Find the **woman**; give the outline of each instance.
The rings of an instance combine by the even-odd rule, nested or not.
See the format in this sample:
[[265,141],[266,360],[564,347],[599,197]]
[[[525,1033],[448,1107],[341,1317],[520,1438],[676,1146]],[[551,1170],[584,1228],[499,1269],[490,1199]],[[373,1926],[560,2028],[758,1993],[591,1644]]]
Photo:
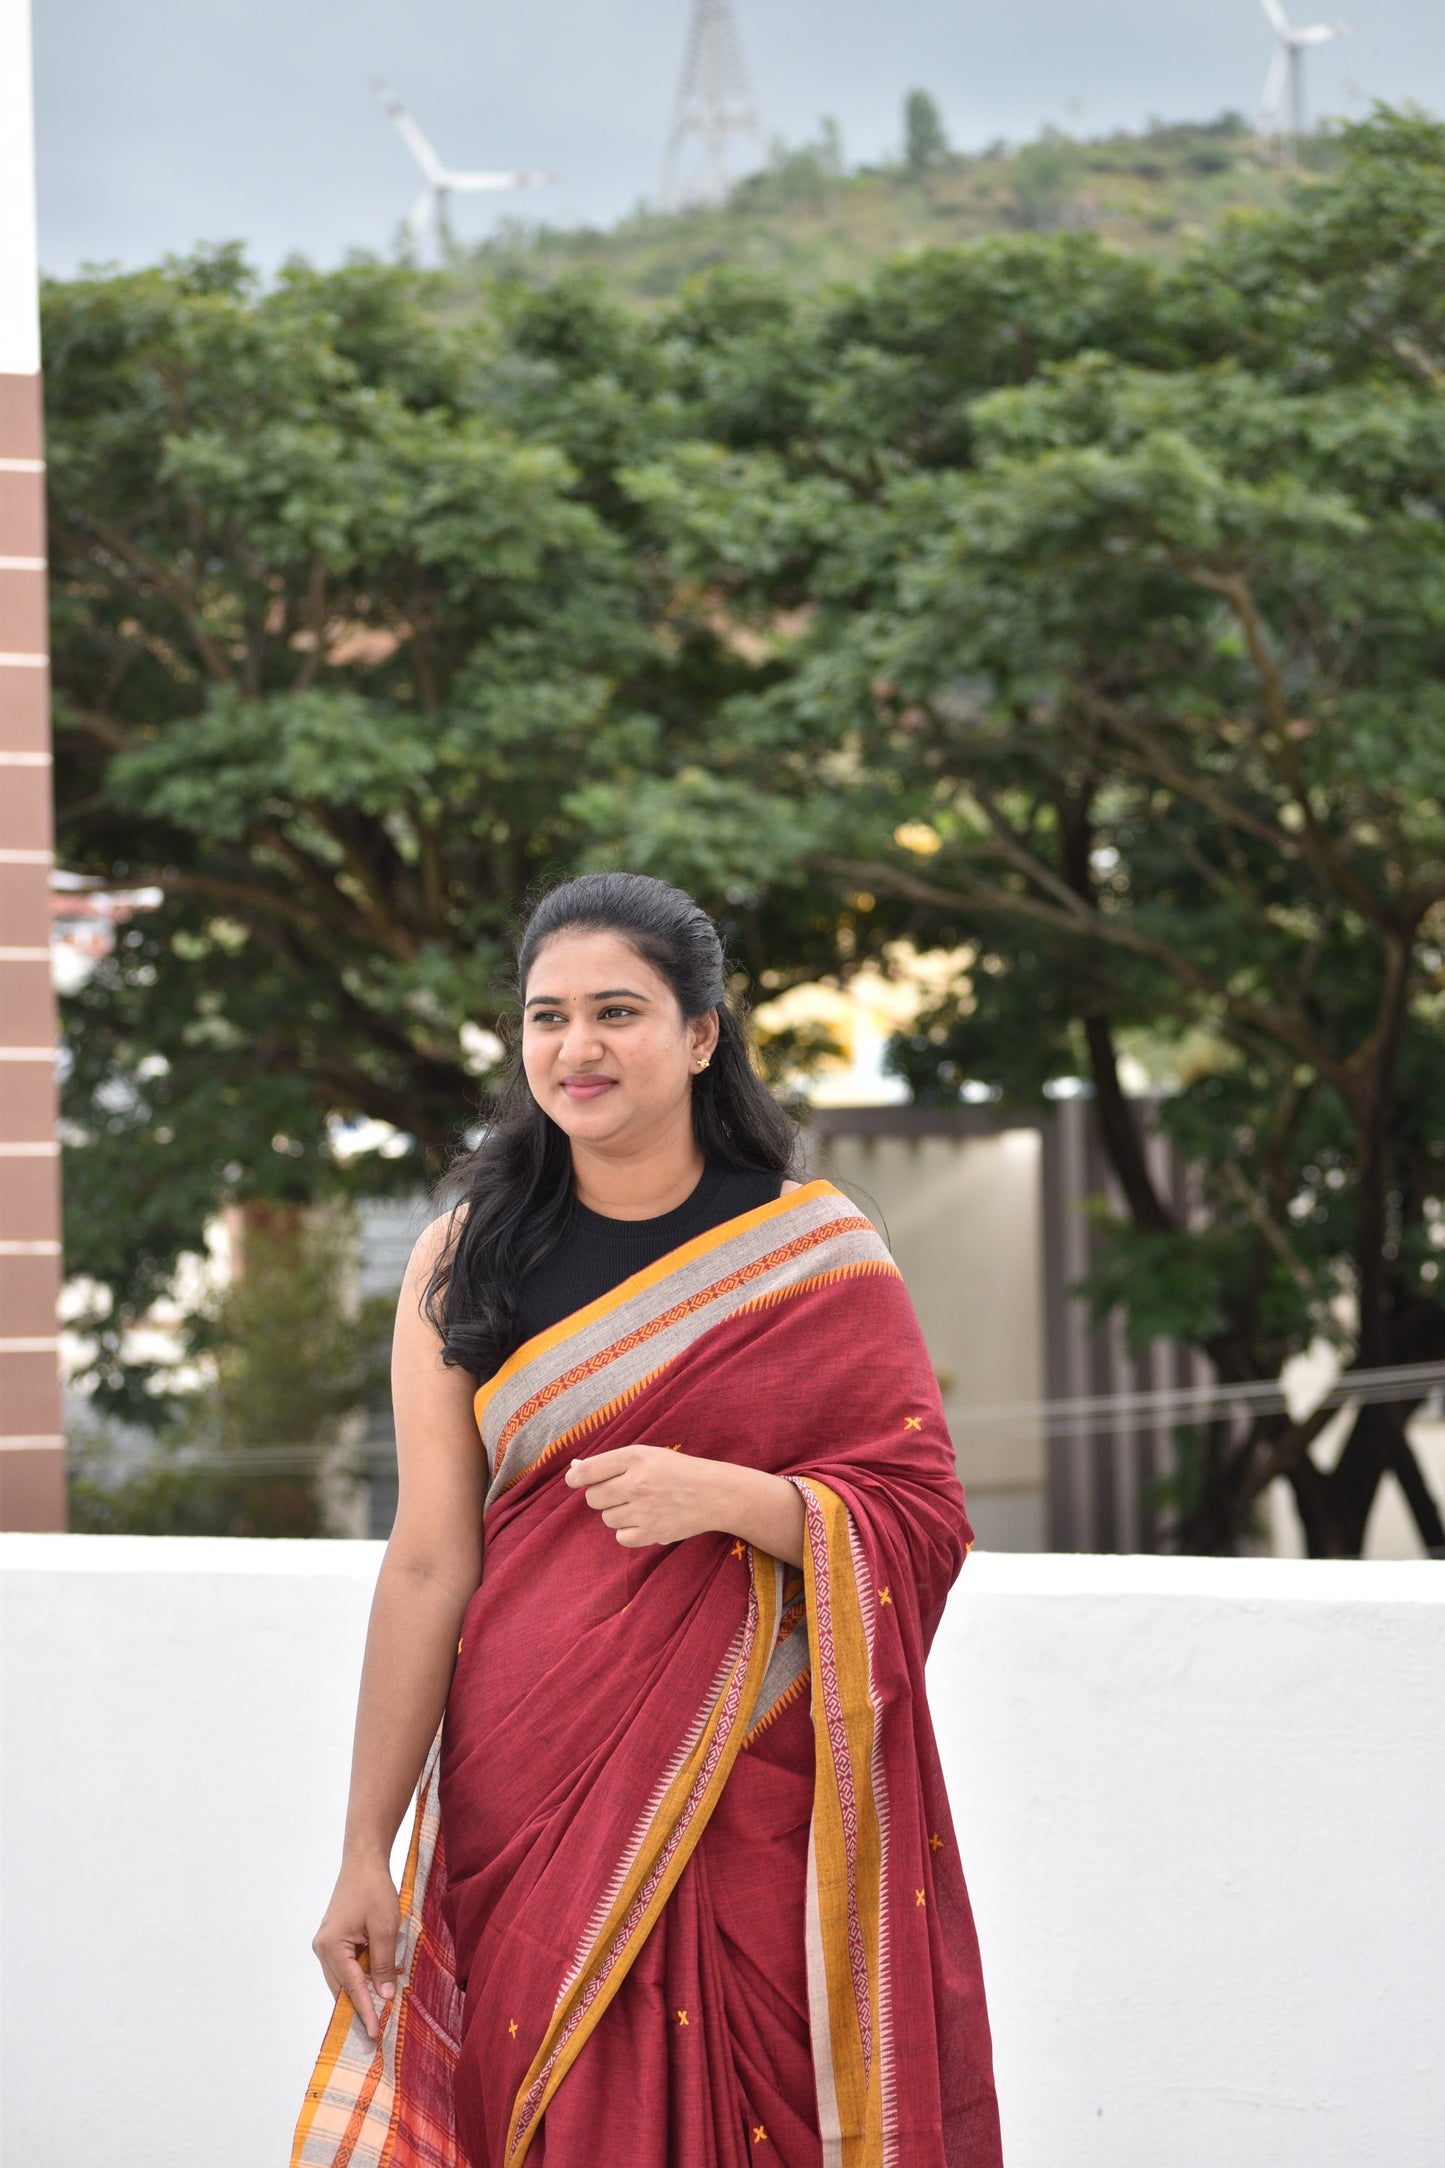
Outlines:
[[[620,872],[565,882],[537,905],[520,946],[521,1065],[465,1174],[465,1198],[416,1243],[398,1306],[393,1371],[401,1491],[367,1634],[342,1870],[314,1946],[338,2003],[298,2125],[293,2164],[410,2168],[702,2168],[998,2167],[999,2137],[977,1946],[923,1691],[923,1659],[971,1537],[936,1384],[902,1280],[872,1226],[832,1184],[791,1178],[797,1132],[760,1082],[727,999],[716,928],[691,897],[650,878]],[[388,1855],[414,1787],[414,1834],[399,1898]]]

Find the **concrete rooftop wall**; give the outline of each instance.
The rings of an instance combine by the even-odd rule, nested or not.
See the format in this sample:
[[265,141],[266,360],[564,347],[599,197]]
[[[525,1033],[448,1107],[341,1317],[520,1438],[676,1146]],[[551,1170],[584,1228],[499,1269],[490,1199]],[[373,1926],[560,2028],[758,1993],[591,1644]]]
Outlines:
[[[955,1591],[930,1664],[930,1692],[990,1982],[1008,2168],[1439,2168],[1445,2126],[1445,1845],[1445,1567],[973,1554]],[[328,2010],[309,1944],[337,1866],[354,1692],[378,1545],[11,1536],[0,1539],[3,1616],[3,2160],[6,2168],[269,2168],[285,2162],[292,2123]]]

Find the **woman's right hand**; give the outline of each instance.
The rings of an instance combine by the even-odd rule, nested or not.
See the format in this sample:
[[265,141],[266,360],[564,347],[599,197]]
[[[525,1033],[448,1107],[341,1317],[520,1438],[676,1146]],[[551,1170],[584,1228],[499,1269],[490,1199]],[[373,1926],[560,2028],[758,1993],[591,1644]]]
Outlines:
[[[377,1858],[366,1863],[344,1863],[325,1915],[311,1943],[333,1995],[346,1992],[372,2040],[377,2038],[395,1992],[396,1947],[400,1928],[399,1900],[387,1859]],[[366,1967],[360,1962],[363,1949],[368,1953]]]

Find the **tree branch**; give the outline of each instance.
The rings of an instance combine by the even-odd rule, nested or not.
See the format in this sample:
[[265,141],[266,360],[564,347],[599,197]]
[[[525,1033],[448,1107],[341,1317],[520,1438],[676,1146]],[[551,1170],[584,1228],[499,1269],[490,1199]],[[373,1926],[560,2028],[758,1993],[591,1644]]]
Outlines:
[[1301,850],[1292,835],[1238,805],[1231,797],[1178,761],[1155,733],[1130,713],[1124,704],[1092,689],[1083,689],[1079,696],[1082,704],[1097,711],[1110,728],[1130,742],[1143,757],[1146,774],[1211,813],[1225,827],[1234,828],[1260,842],[1287,860],[1297,860]]
[[327,599],[327,566],[319,553],[314,553],[309,568],[305,614],[305,629],[311,636],[312,646],[304,653],[302,662],[293,682],[293,691],[305,691],[313,684],[324,660]]
[[174,868],[152,868],[153,878],[162,889],[230,903],[272,915],[317,932],[354,939],[356,930],[338,916],[311,907],[292,896],[244,881]]
[[1247,581],[1238,573],[1214,573],[1196,565],[1183,568],[1192,582],[1227,599],[1239,619],[1249,654],[1263,689],[1266,714],[1273,737],[1262,741],[1262,751],[1284,785],[1301,818],[1301,836],[1315,865],[1335,890],[1346,896],[1369,922],[1386,933],[1399,933],[1397,916],[1335,848],[1316,815],[1300,761],[1289,734],[1289,711],[1280,671],[1270,650],[1256,602]]
[[[355,832],[358,816],[344,809],[313,800],[300,801],[302,809],[341,848],[348,869],[360,888],[364,901],[363,916],[378,944],[400,961],[413,961],[417,951],[416,937],[392,912],[386,888],[366,855]],[[389,839],[385,839],[385,848],[394,860],[396,855]]]
[[[1293,1052],[1347,1092],[1349,1080],[1339,1061],[1310,1034],[1302,1019],[1238,993],[1197,966],[1188,955],[1171,944],[1143,934],[1123,920],[1077,906],[1065,909],[1029,896],[975,881],[971,891],[948,890],[909,871],[883,862],[850,860],[820,854],[809,861],[821,871],[842,875],[859,887],[887,889],[956,913],[981,908],[997,914],[1016,916],[1124,949],[1157,964],[1204,997],[1219,1004],[1231,1019]],[[1031,874],[1031,856],[1022,850],[1009,854],[1012,862]]]
[[236,683],[234,670],[205,627],[193,594],[187,585],[168,572],[120,531],[92,517],[88,520],[92,534],[134,570],[140,573],[179,610],[185,620],[202,661],[213,681],[230,686]]
[[110,751],[125,751],[132,743],[130,735],[115,718],[102,711],[81,707],[70,699],[63,702],[57,700],[55,721],[57,729],[63,729],[72,719],[80,730]]

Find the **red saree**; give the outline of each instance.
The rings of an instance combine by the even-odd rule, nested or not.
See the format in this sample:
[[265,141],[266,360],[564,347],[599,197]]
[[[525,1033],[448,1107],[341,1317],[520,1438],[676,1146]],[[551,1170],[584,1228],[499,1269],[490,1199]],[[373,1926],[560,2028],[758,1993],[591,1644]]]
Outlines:
[[[405,1881],[399,1991],[376,2044],[340,1997],[297,2128],[292,2168],[706,2168],[1000,2168],[1000,2143],[979,1955],[924,1692],[924,1658],[972,1537],[935,1379],[899,1272],[869,1222],[829,1183],[817,1180],[700,1236],[520,1348],[476,1398],[489,1467],[483,1577],[468,1609],[445,1719],[422,1779]],[[808,1512],[804,1573],[722,1535],[633,1551],[559,1477],[570,1456],[639,1441],[765,1467],[797,1484]]]

